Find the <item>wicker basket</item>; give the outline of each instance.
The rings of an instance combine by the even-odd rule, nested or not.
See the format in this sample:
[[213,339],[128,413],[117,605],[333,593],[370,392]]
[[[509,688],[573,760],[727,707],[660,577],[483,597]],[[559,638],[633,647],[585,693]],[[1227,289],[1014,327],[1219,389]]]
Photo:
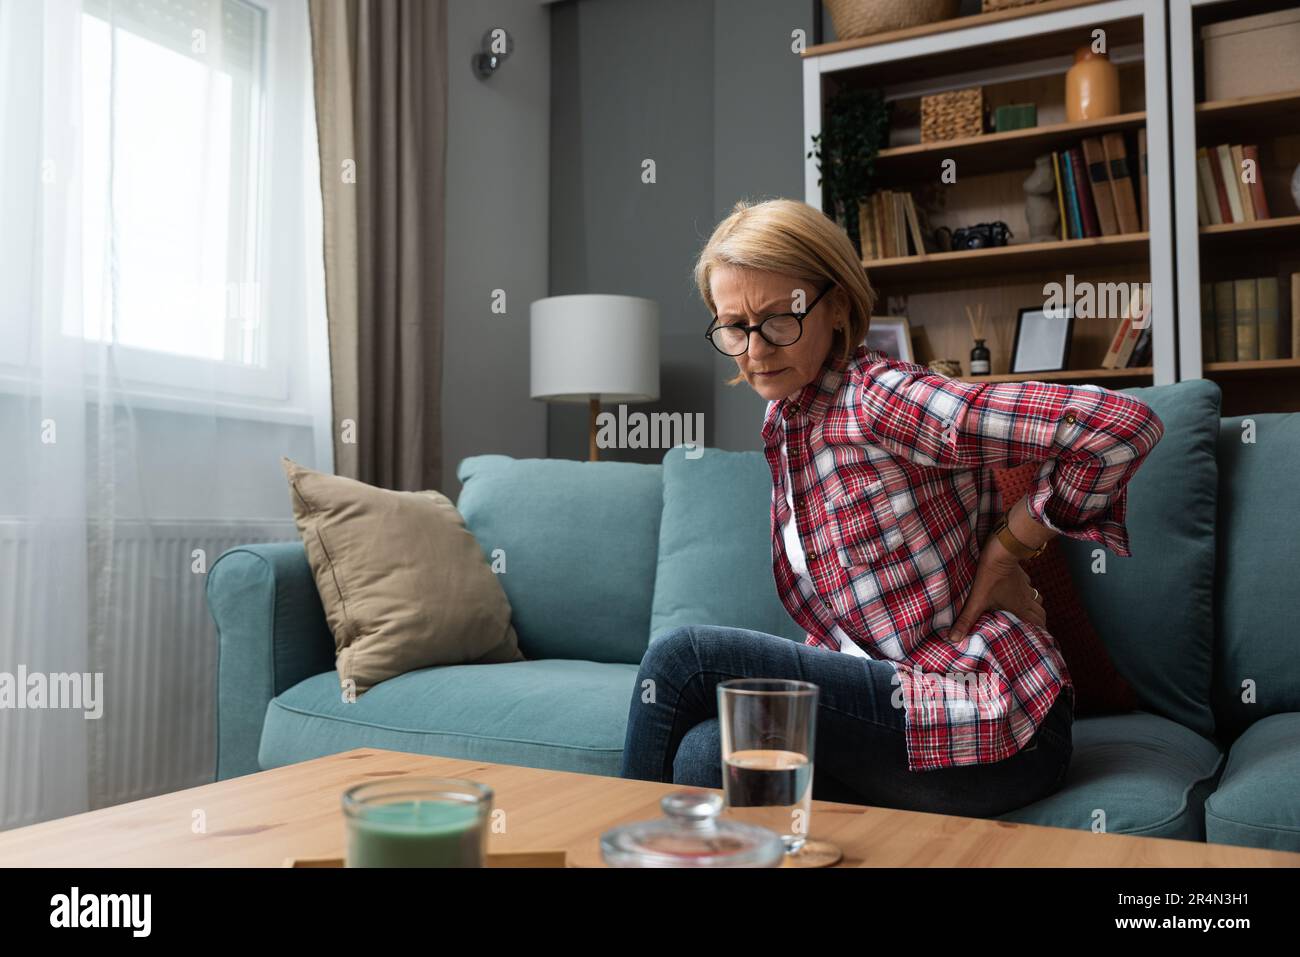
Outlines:
[[962,370],[960,362],[954,359],[933,359],[928,364],[928,368],[945,376],[952,378],[961,376]]
[[898,30],[956,17],[960,6],[960,0],[824,0],[825,6],[830,14],[837,39],[846,40],[889,31]]
[[930,142],[977,136],[983,133],[983,117],[984,113],[983,92],[981,86],[925,96],[921,97],[921,142]]
[[1047,2],[1049,0],[981,0],[981,12],[985,13],[1018,7],[1029,6]]

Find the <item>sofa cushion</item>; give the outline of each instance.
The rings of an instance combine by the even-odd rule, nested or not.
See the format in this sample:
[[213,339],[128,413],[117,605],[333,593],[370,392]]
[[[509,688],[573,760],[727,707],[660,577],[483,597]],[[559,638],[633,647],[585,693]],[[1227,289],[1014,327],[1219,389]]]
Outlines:
[[1141,709],[1165,716],[1206,737],[1215,733],[1210,694],[1214,631],[1213,606],[1220,389],[1209,380],[1192,380],[1171,385],[1122,390],[1149,404],[1165,425],[1165,433],[1128,484],[1126,519],[1132,554],[1128,559],[1104,551],[1104,573],[1095,570],[1097,545],[1072,539],[1059,539],[1085,608],[1117,668],[1135,689]]
[[1300,589],[1295,578],[1300,556],[1294,519],[1300,512],[1300,414],[1253,414],[1253,436],[1243,416],[1222,419],[1218,448],[1220,475],[1218,568],[1220,585],[1216,622],[1218,635],[1213,702],[1225,738],[1230,740],[1256,720],[1274,714],[1300,711],[1300,659],[1297,655],[1296,623],[1300,618]]
[[344,702],[334,671],[308,678],[273,699],[268,709],[259,752],[259,764],[266,769],[364,746],[549,769],[618,776],[626,727],[637,671],[636,665],[552,659],[485,666],[451,666],[413,671],[380,684],[353,703]]
[[458,664],[490,664],[521,660],[508,602],[497,577],[490,570],[477,543],[450,500],[437,491],[405,492],[379,488],[349,478],[311,470],[283,457],[282,462],[291,489],[295,521],[302,536],[318,592],[336,644],[336,668],[345,687],[361,695],[380,682],[418,668]]
[[638,664],[648,643],[662,501],[661,467],[657,465],[512,458],[500,455],[470,457],[461,462],[457,475],[464,484],[457,503],[467,525],[494,566],[511,605],[521,651],[530,659],[562,658]]
[[1204,840],[1204,804],[1222,760],[1220,750],[1209,740],[1161,716],[1144,712],[1079,719],[1073,725],[1073,755],[1065,784],[1052,796],[999,816],[1001,820],[1080,829],[1104,829],[1105,833],[1198,840]]
[[[1043,553],[1022,563],[1032,585],[1040,591],[1049,631],[1059,646],[1075,689],[1076,698],[1074,712],[1076,718],[1106,714],[1124,714],[1137,709],[1136,694],[1116,668],[1082,604],[1058,537],[1049,541]],[[1036,486],[1039,463],[1029,462],[1017,467],[992,470],[999,501],[998,512],[1006,512]]]
[[1206,803],[1205,814],[1206,837],[1207,841],[1295,852],[1300,852],[1300,751],[1300,713],[1292,712],[1264,717],[1252,724],[1232,745],[1224,771],[1218,786]]
[[676,627],[696,624],[734,626],[803,641],[805,635],[780,603],[772,570],[770,517],[771,479],[765,457],[759,452],[730,452],[707,448],[699,458],[687,458],[683,448],[670,450],[663,459],[663,510],[651,625],[652,641]]

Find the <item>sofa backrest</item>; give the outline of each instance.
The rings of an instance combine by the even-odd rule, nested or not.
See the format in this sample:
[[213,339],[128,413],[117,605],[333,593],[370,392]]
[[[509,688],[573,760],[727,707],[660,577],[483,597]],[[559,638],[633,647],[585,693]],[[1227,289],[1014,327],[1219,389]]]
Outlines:
[[509,597],[521,650],[528,659],[558,658],[639,664],[648,643],[662,504],[661,465],[512,458],[501,455],[484,455],[463,459],[457,473],[463,485],[457,505]]
[[699,458],[688,458],[684,449],[669,450],[663,461],[663,514],[660,533],[660,550],[651,624],[651,642],[678,626],[706,624],[744,628],[802,641],[805,635],[780,602],[773,577],[770,526],[771,478],[765,458],[760,452],[730,452],[707,448]]
[[1175,384],[1122,390],[1146,402],[1165,424],[1164,435],[1128,484],[1125,523],[1129,531],[1131,558],[1121,558],[1089,542],[1059,537],[1084,607],[1116,666],[1137,692],[1140,708],[1171,719],[1207,737],[1215,732],[1210,700],[1214,640],[1214,579],[1220,389],[1212,380],[1191,380]]
[[1231,739],[1260,718],[1279,713],[1300,711],[1300,444],[1300,414],[1273,413],[1223,418],[1219,434],[1218,455],[1220,472],[1218,558],[1218,602],[1215,611],[1217,635],[1213,699],[1215,712],[1225,736]]

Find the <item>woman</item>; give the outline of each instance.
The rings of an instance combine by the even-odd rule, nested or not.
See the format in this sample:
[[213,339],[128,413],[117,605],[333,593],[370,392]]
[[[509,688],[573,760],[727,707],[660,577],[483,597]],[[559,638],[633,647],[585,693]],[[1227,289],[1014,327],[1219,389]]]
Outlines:
[[[762,431],[773,482],[772,535],[775,580],[782,602],[807,635],[805,644],[738,628],[700,626],[677,629],[650,645],[635,687],[655,687],[651,702],[633,696],[621,772],[625,777],[721,787],[721,757],[716,684],[744,676],[809,680],[820,687],[814,782],[815,798],[972,816],[992,816],[1041,799],[1061,787],[1071,758],[1074,690],[1060,650],[1047,628],[1040,596],[1020,564],[1060,533],[1130,555],[1124,517],[1127,484],[1164,429],[1146,403],[1099,387],[1041,383],[976,384],[953,379],[863,348],[874,294],[846,233],[803,202],[775,200],[754,205],[743,202],[715,229],[694,270],[701,295],[715,317],[706,335],[717,349],[735,359],[738,377],[769,402]],[[1041,461],[1033,491],[1008,509],[1001,529],[991,469]]]

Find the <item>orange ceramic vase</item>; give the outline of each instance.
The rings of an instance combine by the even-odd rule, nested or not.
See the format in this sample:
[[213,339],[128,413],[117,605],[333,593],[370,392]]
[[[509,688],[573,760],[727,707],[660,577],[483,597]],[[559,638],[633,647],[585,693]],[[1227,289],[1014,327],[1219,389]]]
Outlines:
[[1087,45],[1076,50],[1074,63],[1066,74],[1066,107],[1067,119],[1072,122],[1101,118],[1118,114],[1120,106],[1118,70],[1105,53],[1096,53]]

